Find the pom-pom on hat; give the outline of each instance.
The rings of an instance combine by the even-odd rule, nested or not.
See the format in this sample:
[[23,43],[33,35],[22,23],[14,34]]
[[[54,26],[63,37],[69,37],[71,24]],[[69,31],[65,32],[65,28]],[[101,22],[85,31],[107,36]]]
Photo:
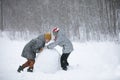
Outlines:
[[59,30],[59,28],[55,27],[54,29],[53,27],[53,32],[58,32]]

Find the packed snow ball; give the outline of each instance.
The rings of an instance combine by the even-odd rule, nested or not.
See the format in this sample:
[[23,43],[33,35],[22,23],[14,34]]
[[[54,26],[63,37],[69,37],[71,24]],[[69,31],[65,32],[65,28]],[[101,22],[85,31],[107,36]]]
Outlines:
[[59,69],[60,71],[60,55],[57,51],[56,49],[44,49],[40,54],[39,52],[36,58],[35,69],[35,71],[38,71],[48,73],[53,73],[58,71]]

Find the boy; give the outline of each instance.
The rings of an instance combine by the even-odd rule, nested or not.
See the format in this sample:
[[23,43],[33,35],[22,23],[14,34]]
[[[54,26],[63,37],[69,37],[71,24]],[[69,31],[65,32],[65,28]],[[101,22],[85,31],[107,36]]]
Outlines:
[[33,72],[34,64],[35,63],[36,53],[37,53],[41,52],[45,45],[45,43],[48,43],[51,39],[51,34],[50,33],[47,33],[43,34],[34,39],[33,39],[29,42],[26,44],[24,48],[21,56],[27,59],[27,63],[26,61],[21,67],[20,65],[17,71],[19,72],[23,71],[24,68],[29,67],[27,70],[29,72]]

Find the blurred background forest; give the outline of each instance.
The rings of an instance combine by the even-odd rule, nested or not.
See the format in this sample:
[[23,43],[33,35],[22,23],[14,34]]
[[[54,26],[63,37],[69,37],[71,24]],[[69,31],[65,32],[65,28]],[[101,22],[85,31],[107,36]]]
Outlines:
[[42,33],[50,31],[54,27],[60,27],[63,31],[64,29],[65,35],[67,35],[71,40],[90,41],[88,40],[103,41],[107,40],[114,41],[120,41],[120,0],[0,0],[0,33],[5,32],[6,32],[11,39],[21,38],[24,39],[29,39],[34,37],[34,35],[37,36]]

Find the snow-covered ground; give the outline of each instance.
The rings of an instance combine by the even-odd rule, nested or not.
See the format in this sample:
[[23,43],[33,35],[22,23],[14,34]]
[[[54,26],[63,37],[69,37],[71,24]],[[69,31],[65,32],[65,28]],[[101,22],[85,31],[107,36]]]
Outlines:
[[[44,72],[40,71],[39,70],[40,67],[35,67],[34,72],[32,73],[27,72],[26,69],[23,72],[19,73],[17,71],[18,66],[24,63],[26,60],[25,58],[21,57],[21,53],[24,46],[28,41],[12,41],[7,38],[0,38],[0,76],[0,80],[120,80],[120,45],[116,44],[112,42],[98,42],[100,43],[94,42],[83,43],[77,42],[73,42],[74,47],[74,51],[71,54],[68,60],[70,64],[68,71],[66,71],[59,69],[55,71]],[[49,56],[52,55],[53,55],[53,51],[48,51],[46,52],[48,56],[49,57],[45,56],[44,60],[45,59],[49,62],[50,58],[52,59],[54,59]],[[61,53],[61,48],[57,46],[56,48],[59,53]],[[53,63],[47,63],[52,65],[53,65]],[[45,66],[45,68],[50,68],[47,66]],[[37,63],[34,65],[38,65]],[[53,61],[54,62],[58,60]],[[39,60],[39,55],[38,58]],[[54,55],[53,57],[55,57]]]

